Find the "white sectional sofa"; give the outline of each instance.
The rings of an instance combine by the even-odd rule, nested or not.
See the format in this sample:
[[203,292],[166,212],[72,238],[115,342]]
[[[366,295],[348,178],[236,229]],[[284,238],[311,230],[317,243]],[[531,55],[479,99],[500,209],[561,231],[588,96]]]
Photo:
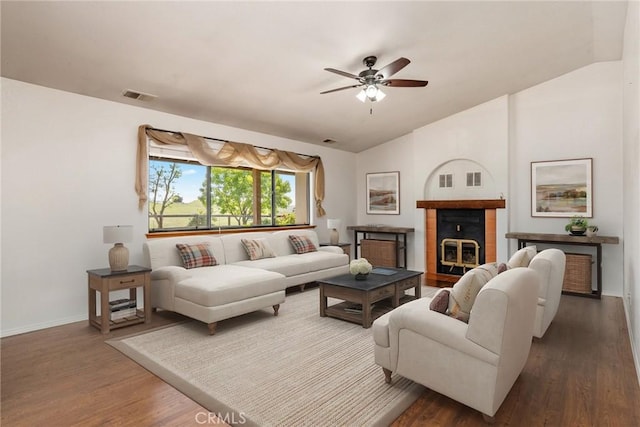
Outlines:
[[[279,304],[284,303],[286,288],[312,282],[324,278],[348,272],[349,257],[339,247],[329,246],[320,247],[315,230],[302,229],[273,232],[255,232],[220,235],[207,235],[154,238],[145,241],[143,248],[147,264],[151,269],[151,297],[152,307],[176,312],[206,323],[213,335],[218,321],[272,306],[274,315],[278,314]],[[205,243],[214,257],[217,265],[186,269],[175,244],[191,245]],[[241,239],[258,241],[264,239],[276,256],[251,261]],[[298,254],[289,240],[289,235],[304,236],[316,247],[316,251]]]

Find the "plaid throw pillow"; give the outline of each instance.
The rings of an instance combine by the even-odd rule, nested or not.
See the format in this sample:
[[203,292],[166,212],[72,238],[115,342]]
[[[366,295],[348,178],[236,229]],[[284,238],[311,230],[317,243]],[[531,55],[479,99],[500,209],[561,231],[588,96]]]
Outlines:
[[175,244],[178,250],[184,266],[187,269],[210,266],[217,266],[217,261],[209,249],[209,245],[205,242],[200,244],[195,244],[191,245],[187,244]]
[[293,235],[288,235],[289,239],[293,247],[297,254],[302,254],[317,251],[317,249],[313,243],[309,238],[305,236]]
[[266,239],[262,238],[253,240],[243,238],[241,241],[251,261],[252,260],[256,260],[264,258],[271,258],[276,256],[276,254],[268,243]]

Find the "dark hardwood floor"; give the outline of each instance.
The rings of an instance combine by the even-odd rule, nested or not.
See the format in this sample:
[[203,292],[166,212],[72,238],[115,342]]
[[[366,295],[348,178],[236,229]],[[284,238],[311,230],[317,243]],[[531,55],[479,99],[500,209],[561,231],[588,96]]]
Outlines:
[[[104,336],[85,322],[81,322],[1,339],[1,426],[185,426],[222,425],[206,421],[206,410],[105,343],[105,339],[127,335],[179,321],[183,317],[170,313],[154,313],[151,325],[138,325],[116,330]],[[543,339],[534,339],[527,365],[496,415],[496,426],[640,426],[640,388],[634,366],[621,299],[609,297],[598,300],[563,295],[559,312]],[[484,424],[480,413],[428,389],[393,425],[398,426],[472,426]]]

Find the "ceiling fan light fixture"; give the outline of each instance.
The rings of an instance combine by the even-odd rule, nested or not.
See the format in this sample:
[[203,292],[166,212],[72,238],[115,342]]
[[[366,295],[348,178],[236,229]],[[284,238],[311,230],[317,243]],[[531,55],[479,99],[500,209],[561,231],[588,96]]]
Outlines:
[[372,102],[380,101],[386,96],[375,84],[371,84],[360,90],[356,96],[360,101],[364,103],[367,99]]
[[386,96],[386,94],[379,89],[377,89],[377,92],[374,100],[373,98],[372,101],[382,101]]
[[370,100],[374,101],[378,92],[378,88],[375,85],[371,84],[372,85],[368,85],[365,90],[366,91],[366,95]]

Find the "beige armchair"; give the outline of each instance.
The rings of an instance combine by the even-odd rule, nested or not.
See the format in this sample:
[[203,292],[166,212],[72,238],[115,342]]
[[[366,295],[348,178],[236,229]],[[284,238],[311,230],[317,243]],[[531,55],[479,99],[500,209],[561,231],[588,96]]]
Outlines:
[[539,285],[537,274],[529,268],[515,268],[500,274],[488,282],[478,294],[472,309],[468,324],[449,316],[430,310],[431,298],[423,298],[406,303],[377,319],[372,326],[375,345],[375,362],[383,368],[386,382],[390,382],[392,373],[408,378],[479,411],[488,419],[492,419],[524,367],[530,351]]
[[560,249],[547,249],[538,253],[527,266],[537,272],[539,277],[539,287],[538,300],[533,335],[538,338],[542,338],[555,316],[558,310],[560,302],[565,271],[566,256]]

